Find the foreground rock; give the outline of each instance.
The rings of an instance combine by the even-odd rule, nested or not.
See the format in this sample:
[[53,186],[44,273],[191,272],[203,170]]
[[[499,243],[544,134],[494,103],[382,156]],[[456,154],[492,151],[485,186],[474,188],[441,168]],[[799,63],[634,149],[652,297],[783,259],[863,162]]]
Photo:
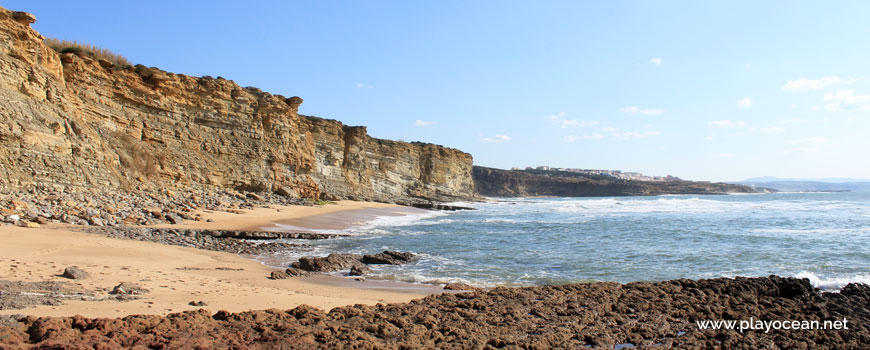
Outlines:
[[[27,317],[0,329],[0,344],[61,348],[239,348],[274,349],[289,346],[302,349],[371,348],[388,349],[426,349],[445,348],[468,349],[579,349],[588,348],[611,349],[618,345],[622,348],[682,349],[865,349],[870,342],[870,286],[851,284],[840,293],[820,293],[812,288],[807,280],[770,277],[703,280],[678,280],[655,283],[602,283],[522,288],[498,288],[490,290],[432,296],[405,304],[339,307],[327,313],[305,305],[286,311],[274,310],[212,314],[202,310],[164,316],[129,316],[122,319],[48,318]],[[695,321],[751,318],[765,320],[848,320],[849,330],[777,330],[765,331],[700,330]]]

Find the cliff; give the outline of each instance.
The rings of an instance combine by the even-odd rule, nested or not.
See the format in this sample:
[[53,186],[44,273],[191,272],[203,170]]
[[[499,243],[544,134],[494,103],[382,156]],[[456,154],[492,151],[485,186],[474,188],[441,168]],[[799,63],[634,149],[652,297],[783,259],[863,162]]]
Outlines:
[[473,176],[476,188],[480,195],[495,197],[520,197],[537,196],[570,197],[617,196],[637,196],[671,194],[713,194],[736,193],[753,193],[757,191],[749,186],[720,183],[681,181],[652,182],[612,179],[558,176],[549,176],[532,174],[522,171],[513,171],[475,166],[473,170]]
[[365,127],[344,125],[337,121],[299,115],[300,97],[285,98],[219,78],[185,76],[139,65],[120,67],[82,52],[59,54],[44,44],[44,37],[28,26],[36,19],[30,14],[0,9],[0,170],[0,187],[13,189],[36,185],[140,190],[198,186],[254,192],[277,192],[291,197],[388,201],[447,200],[473,197],[472,155],[438,145],[381,140],[368,136]]

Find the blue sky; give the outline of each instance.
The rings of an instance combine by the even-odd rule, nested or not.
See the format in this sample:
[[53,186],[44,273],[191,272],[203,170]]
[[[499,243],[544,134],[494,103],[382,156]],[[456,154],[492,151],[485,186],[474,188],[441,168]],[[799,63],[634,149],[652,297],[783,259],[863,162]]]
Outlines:
[[34,13],[39,20],[32,26],[46,36],[85,42],[110,49],[138,63],[188,75],[222,77],[278,94],[304,97],[301,113],[339,120],[349,125],[366,125],[372,137],[438,143],[472,153],[476,164],[504,168],[541,165],[624,170],[702,180],[739,180],[755,176],[870,178],[870,45],[869,2],[735,1],[706,2],[692,1],[555,1],[533,2],[489,1],[346,1],[274,2],[166,1],[134,2],[100,1],[69,2],[0,0],[2,7]]

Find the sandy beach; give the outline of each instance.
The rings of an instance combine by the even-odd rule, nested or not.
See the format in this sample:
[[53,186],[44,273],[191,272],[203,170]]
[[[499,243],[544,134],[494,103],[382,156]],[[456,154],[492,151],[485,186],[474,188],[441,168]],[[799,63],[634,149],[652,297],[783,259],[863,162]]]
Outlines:
[[[72,231],[60,224],[35,228],[0,226],[0,280],[33,282],[53,281],[74,283],[97,297],[106,297],[113,287],[122,282],[134,282],[149,290],[141,299],[121,302],[116,300],[89,301],[73,300],[57,306],[40,306],[16,310],[1,310],[0,314],[24,314],[42,316],[59,316],[116,317],[134,314],[165,314],[203,308],[213,311],[224,310],[232,312],[270,308],[287,309],[306,304],[325,310],[344,305],[404,302],[442,291],[436,286],[406,284],[381,281],[358,281],[353,279],[324,275],[276,280],[266,278],[274,269],[234,254],[112,238]],[[207,229],[260,229],[273,226],[277,222],[308,229],[340,229],[379,215],[399,215],[406,209],[388,204],[342,201],[336,204],[312,207],[298,206],[278,206],[249,210],[242,214],[222,212],[207,212],[202,215],[214,222],[189,222],[175,227]],[[72,280],[61,276],[64,267],[77,266],[87,271],[91,277],[81,280]],[[208,306],[200,307],[187,305],[202,300]]]

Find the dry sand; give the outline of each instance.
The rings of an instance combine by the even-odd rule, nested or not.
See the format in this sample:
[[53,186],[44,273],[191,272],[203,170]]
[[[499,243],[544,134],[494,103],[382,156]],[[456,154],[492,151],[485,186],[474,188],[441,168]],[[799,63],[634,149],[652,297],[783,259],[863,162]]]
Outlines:
[[[119,282],[134,282],[150,290],[142,299],[124,302],[112,300],[100,301],[66,301],[61,306],[41,306],[17,310],[0,310],[0,314],[25,314],[43,316],[61,316],[116,317],[134,314],[164,314],[200,308],[187,305],[192,301],[204,301],[212,311],[225,310],[233,312],[267,308],[289,309],[304,303],[326,310],[339,306],[355,304],[375,304],[381,302],[405,302],[442,291],[435,286],[396,283],[381,281],[358,281],[348,278],[325,276],[271,280],[266,277],[275,269],[233,254],[113,238],[70,231],[61,226],[34,228],[0,226],[0,279],[16,281],[61,281],[72,282],[104,296]],[[292,225],[313,228],[341,228],[381,211],[385,215],[399,215],[404,210],[392,205],[343,201],[337,204],[318,207],[284,207],[257,209],[241,214],[216,212],[203,214],[215,222],[192,222],[186,226],[192,228],[229,229],[255,229],[272,226],[278,221]],[[82,280],[71,280],[60,276],[66,266],[78,266],[89,272],[92,277]],[[328,227],[312,225],[319,220],[331,223]],[[341,221],[342,213],[347,220]]]

